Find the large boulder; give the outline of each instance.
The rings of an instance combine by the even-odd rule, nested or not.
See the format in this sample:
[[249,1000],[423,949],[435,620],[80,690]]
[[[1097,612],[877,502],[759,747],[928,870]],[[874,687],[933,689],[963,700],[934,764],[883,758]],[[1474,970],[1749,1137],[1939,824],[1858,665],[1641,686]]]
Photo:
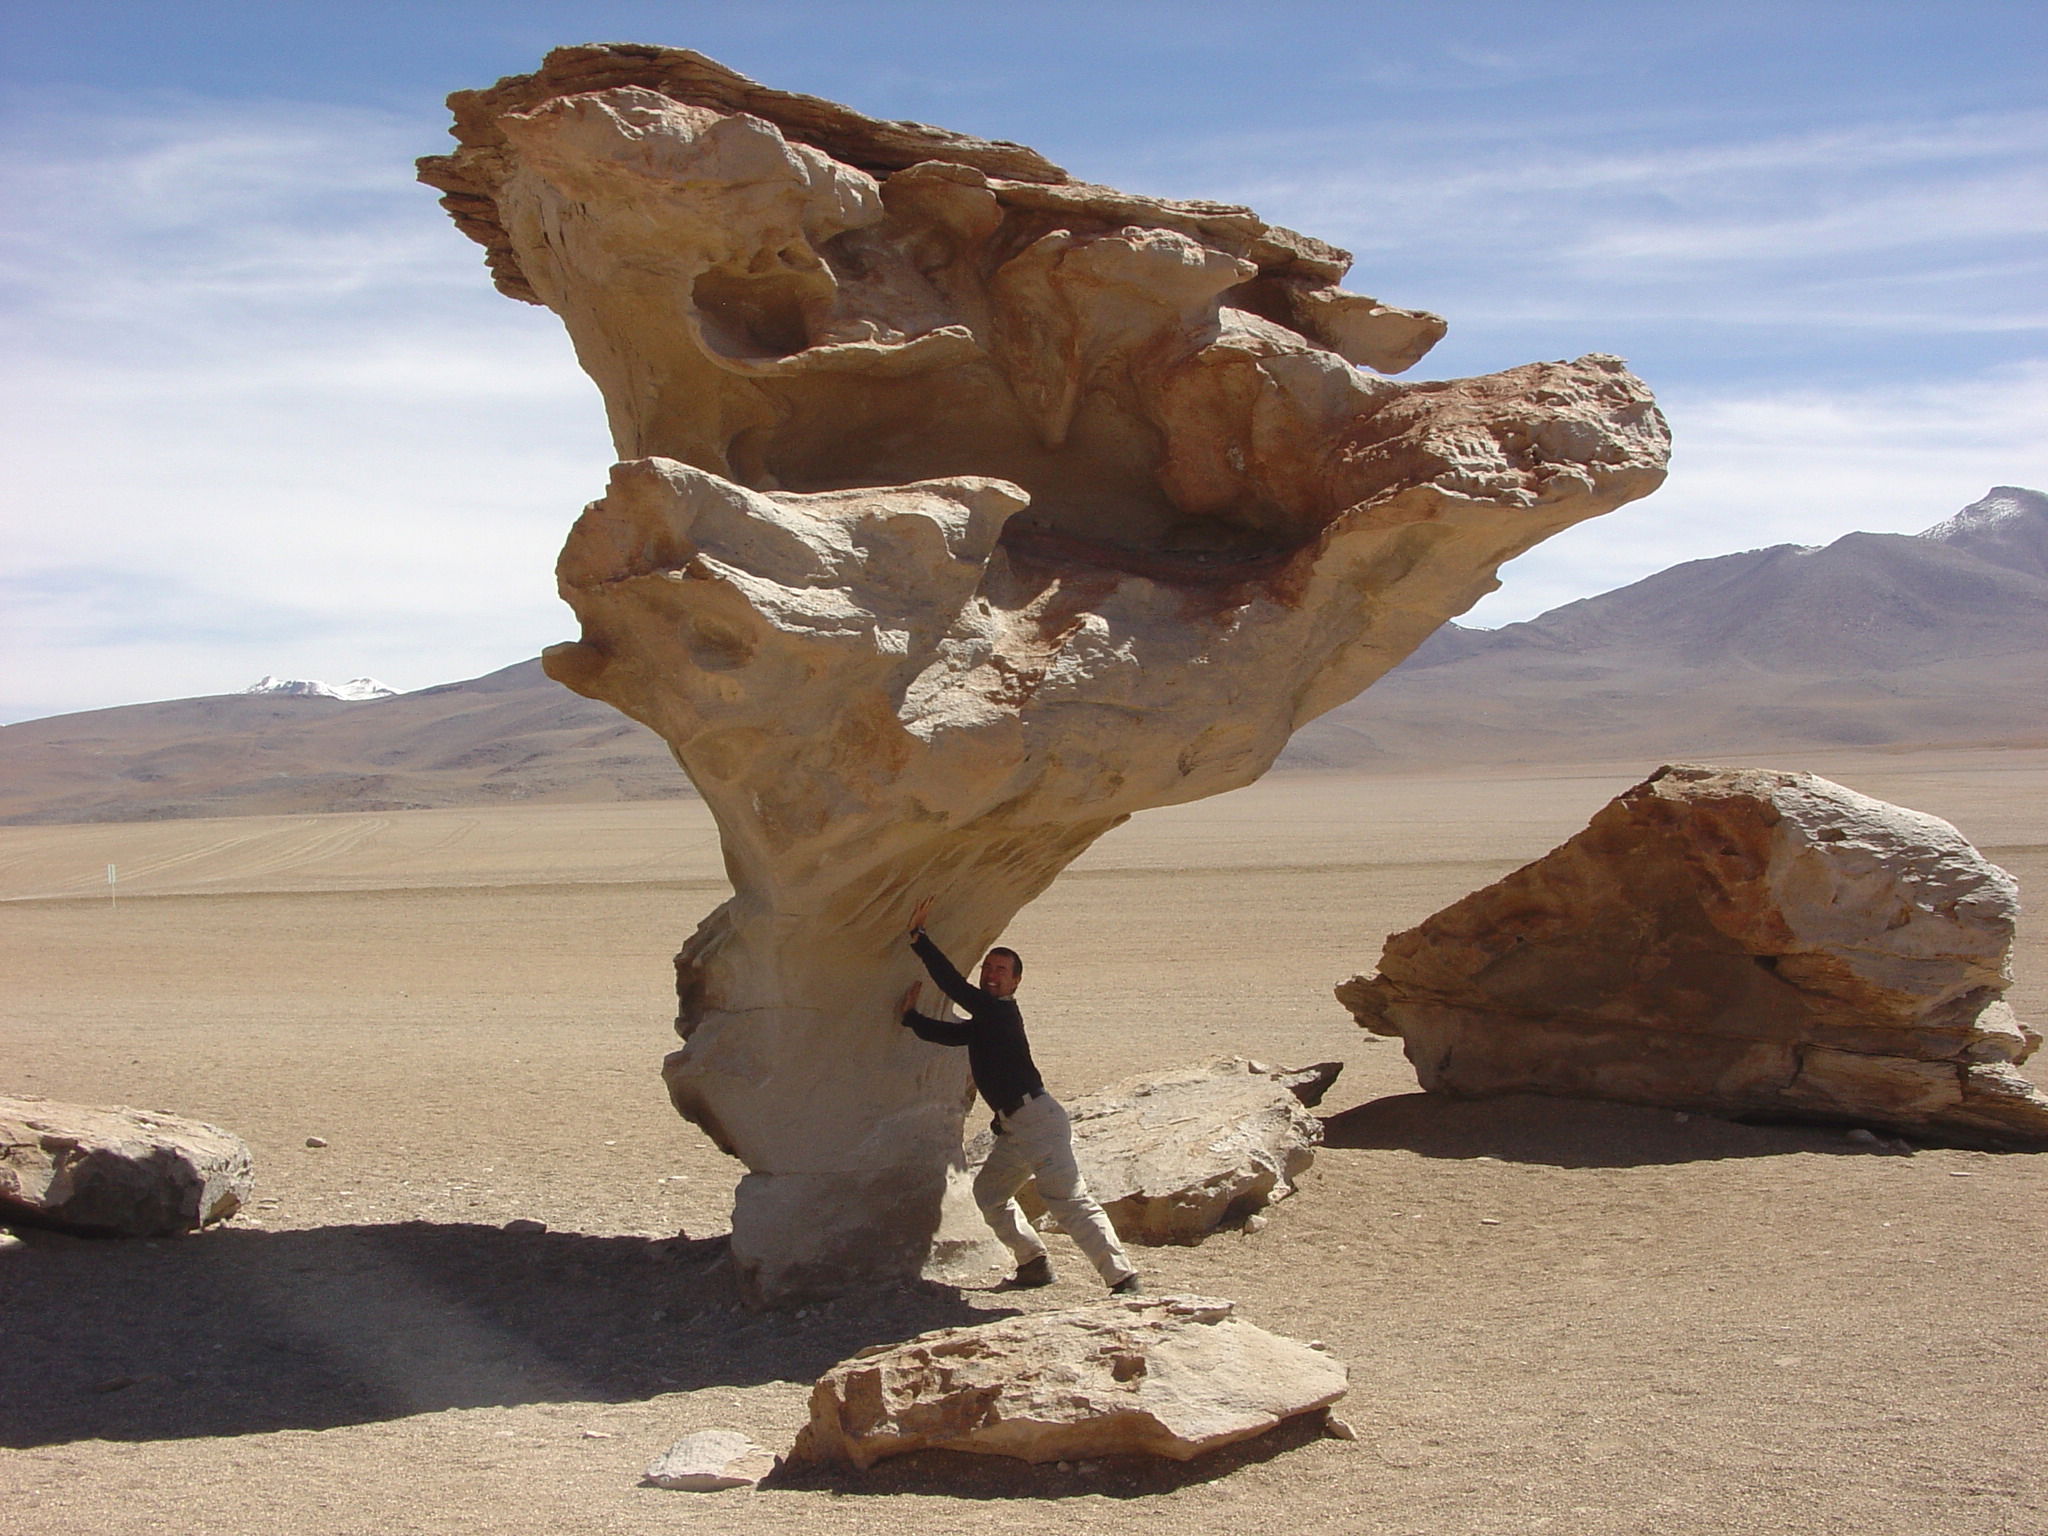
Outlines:
[[[1294,1191],[1322,1139],[1321,1122],[1305,1107],[1316,1103],[1342,1066],[1336,1062],[1290,1071],[1228,1055],[1199,1065],[1131,1077],[1069,1103],[1076,1157],[1091,1190],[1124,1241],[1156,1246],[1197,1244],[1218,1229],[1233,1227]],[[1029,1184],[1017,1198],[1034,1221],[1046,1212]]]
[[216,1126],[167,1114],[62,1103],[35,1096],[0,1097],[0,1214],[87,1235],[151,1237],[184,1233],[234,1215],[246,1199],[253,1182],[253,1159],[242,1139]]
[[1863,796],[1812,774],[1680,766],[1664,768],[1602,809],[1585,830],[1547,856],[1387,940],[1377,973],[1343,983],[1337,994],[1364,1027],[1401,1038],[1425,1089],[1469,1097],[1531,1091],[1676,1107],[1738,1117],[1818,1120],[1881,1126],[1925,1138],[1992,1147],[2048,1148],[2048,1100],[2014,1069],[2040,1042],[2003,1001],[2018,905],[2017,884],[1943,820]]
[[749,1296],[782,1302],[915,1275],[971,1219],[960,1160],[967,1063],[896,1028],[897,1001],[916,972],[901,935],[920,897],[936,898],[932,937],[967,964],[1084,849],[1137,811],[1225,792],[1256,780],[1299,727],[1355,695],[1494,586],[1496,568],[1553,534],[1650,492],[1662,480],[1669,436],[1648,389],[1602,353],[1445,383],[1392,380],[1442,334],[1441,320],[1338,288],[1350,256],[1233,205],[1156,199],[1079,181],[1031,151],[774,90],[689,51],[620,44],[556,49],[537,71],[451,98],[456,146],[420,166],[507,296],[554,309],[602,394],[620,463],[569,535],[556,574],[582,635],[545,651],[549,676],[644,723],[667,741],[717,821],[734,890],[677,956],[679,1035],[663,1073],[676,1108],[747,1165],[733,1209],[732,1255]]
[[1314,1348],[1267,1332],[1239,1318],[1233,1302],[1190,1296],[1136,1298],[928,1333],[899,1345],[876,1347],[830,1369],[813,1390],[810,1421],[789,1453],[791,1462],[836,1462],[864,1469],[884,1458],[918,1450],[941,1449],[1012,1456],[1032,1463],[1132,1453],[1184,1460],[1270,1430],[1287,1418],[1327,1408],[1348,1390],[1347,1368]]

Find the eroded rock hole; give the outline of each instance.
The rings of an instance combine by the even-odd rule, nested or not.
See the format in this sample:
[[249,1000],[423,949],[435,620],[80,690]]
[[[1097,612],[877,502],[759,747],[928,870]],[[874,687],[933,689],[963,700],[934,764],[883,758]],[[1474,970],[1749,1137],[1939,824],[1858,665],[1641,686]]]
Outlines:
[[715,270],[700,275],[691,293],[706,342],[724,355],[739,358],[782,357],[802,351],[810,344],[801,297],[792,278],[779,274],[760,276]]

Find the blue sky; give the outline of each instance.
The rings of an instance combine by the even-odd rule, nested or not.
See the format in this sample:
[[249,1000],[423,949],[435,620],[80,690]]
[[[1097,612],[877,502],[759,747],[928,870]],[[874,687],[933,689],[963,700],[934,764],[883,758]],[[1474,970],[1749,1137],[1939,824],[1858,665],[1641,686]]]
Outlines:
[[1164,195],[1236,200],[1358,253],[1348,287],[1448,316],[1452,334],[1410,377],[1449,377],[1593,351],[1620,352],[1660,393],[1679,445],[1667,489],[1524,556],[1466,622],[1503,623],[1695,557],[1864,529],[1917,531],[2002,482],[2048,489],[2048,9],[2035,4],[1273,4],[558,4],[0,3],[0,448],[1,720],[238,688],[265,672],[421,687],[503,666],[574,630],[552,590],[552,557],[576,509],[601,488],[610,455],[598,402],[550,314],[499,297],[410,164],[445,145],[445,93],[529,69],[556,43],[619,38],[694,47],[771,84],[1034,146],[1085,178]]

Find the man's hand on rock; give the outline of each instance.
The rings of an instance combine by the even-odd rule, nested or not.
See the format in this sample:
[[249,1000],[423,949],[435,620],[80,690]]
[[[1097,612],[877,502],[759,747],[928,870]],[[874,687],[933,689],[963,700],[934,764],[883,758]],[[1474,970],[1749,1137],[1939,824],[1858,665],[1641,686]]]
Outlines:
[[935,898],[928,896],[919,901],[912,913],[908,930],[911,937],[915,938],[923,934],[927,917],[934,903]]
[[901,1000],[899,1007],[899,1014],[906,1016],[915,1009],[921,993],[922,984],[914,981],[906,991]]

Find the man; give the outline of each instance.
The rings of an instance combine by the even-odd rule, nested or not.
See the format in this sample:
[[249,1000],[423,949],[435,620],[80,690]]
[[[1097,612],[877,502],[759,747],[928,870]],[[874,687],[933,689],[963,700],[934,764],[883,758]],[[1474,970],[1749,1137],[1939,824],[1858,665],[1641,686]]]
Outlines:
[[1047,1249],[1025,1219],[1013,1196],[1032,1179],[1061,1229],[1081,1248],[1114,1294],[1137,1294],[1139,1279],[1102,1207],[1090,1196],[1075,1159],[1067,1113],[1046,1090],[1033,1061],[1019,1009],[1013,998],[1024,968],[1015,951],[1001,946],[990,950],[982,962],[979,987],[969,984],[925,933],[924,923],[933,902],[928,897],[915,908],[910,927],[911,946],[938,987],[969,1016],[965,1022],[944,1021],[915,1011],[922,985],[914,983],[902,999],[902,1021],[924,1040],[946,1046],[966,1046],[976,1088],[995,1113],[996,1143],[974,1182],[974,1195],[985,1219],[1018,1262],[1012,1284],[1028,1289],[1053,1283]]

